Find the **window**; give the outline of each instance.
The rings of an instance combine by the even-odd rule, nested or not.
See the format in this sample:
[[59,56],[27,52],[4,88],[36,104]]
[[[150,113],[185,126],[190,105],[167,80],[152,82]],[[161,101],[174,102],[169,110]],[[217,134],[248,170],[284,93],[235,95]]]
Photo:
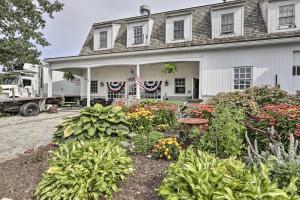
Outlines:
[[32,81],[28,79],[23,79],[23,83],[24,87],[29,86],[31,86],[32,85]]
[[91,93],[97,93],[98,91],[98,81],[91,81]]
[[234,69],[234,89],[237,90],[243,90],[252,86],[252,67],[237,67],[235,68]]
[[129,89],[128,94],[134,96],[137,94],[136,83],[130,83],[129,85]]
[[300,66],[294,66],[293,69],[293,76],[300,76]]
[[118,92],[113,92],[110,90],[108,90],[108,99],[124,99],[125,97],[125,87],[124,87]]
[[230,13],[228,14],[222,14],[221,17],[221,34],[225,34],[234,33],[234,13]]
[[103,48],[107,48],[107,31],[104,31],[100,32],[100,49]]
[[179,20],[181,21],[174,21],[174,40],[177,40],[184,39],[184,20]]
[[185,78],[175,78],[175,93],[178,94],[185,94]]
[[286,5],[284,6],[280,6],[279,9],[279,26],[282,26],[295,27],[295,5]]
[[134,27],[134,44],[136,45],[141,44],[145,43],[144,42],[143,27],[141,26],[137,26],[139,27]]

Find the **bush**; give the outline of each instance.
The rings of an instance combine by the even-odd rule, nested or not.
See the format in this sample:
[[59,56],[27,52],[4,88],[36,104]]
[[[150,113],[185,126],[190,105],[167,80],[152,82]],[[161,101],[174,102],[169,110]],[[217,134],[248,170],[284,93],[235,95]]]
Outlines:
[[161,139],[154,147],[153,151],[154,157],[158,159],[177,160],[181,147],[180,147],[178,142],[176,138],[163,138],[165,139]]
[[257,171],[254,167],[252,170],[248,170],[243,163],[232,158],[223,160],[214,157],[204,152],[198,151],[195,152],[192,148],[188,148],[186,151],[182,151],[179,157],[178,162],[169,166],[167,174],[158,190],[159,194],[165,199],[187,199],[191,200],[196,199],[240,199],[255,200],[259,199],[270,200],[277,200],[292,199],[293,195],[289,196],[285,191],[278,189],[275,183],[270,180],[265,166],[261,164],[261,170]]
[[66,120],[60,125],[59,124],[58,129],[54,134],[54,142],[60,143],[65,141],[70,142],[77,140],[96,138],[102,136],[106,136],[121,137],[125,136],[129,133],[128,124],[125,113],[123,112],[121,107],[115,107],[111,106],[105,107],[97,103],[94,107],[82,109],[79,116],[72,117]]
[[125,179],[125,175],[131,173],[132,169],[132,159],[126,155],[126,150],[110,139],[99,138],[95,140],[75,142],[73,143],[61,145],[57,150],[51,153],[51,158],[49,162],[49,169],[44,173],[42,181],[37,186],[35,194],[38,199],[74,199],[83,200],[92,199],[97,200],[104,197],[106,199],[111,199],[113,191],[118,191],[118,182]]
[[144,154],[148,152],[153,149],[153,147],[159,140],[163,138],[163,134],[159,132],[153,131],[146,134],[137,134],[134,138],[134,143],[136,152],[139,153]]
[[182,134],[181,137],[181,141],[186,145],[192,145],[190,144],[197,146],[199,141],[204,134],[205,134],[204,131],[199,128],[200,127],[195,126],[187,130],[187,132]]
[[284,188],[288,186],[292,179],[294,177],[298,178],[297,182],[296,183],[297,189],[297,193],[300,194],[300,163],[293,163],[289,162],[279,163],[275,162],[277,163],[273,164],[269,172],[270,176],[273,181],[276,181],[279,187],[280,188]]
[[163,110],[159,110],[154,113],[153,123],[156,125],[168,125],[170,127],[174,127],[176,125],[177,121],[176,116],[174,111],[167,109],[161,109]]
[[200,139],[199,146],[201,149],[215,154],[219,157],[224,158],[231,156],[239,156],[243,148],[243,140],[244,136],[245,128],[243,124],[244,116],[242,110],[238,109],[231,108],[224,106],[219,105],[216,109],[215,117],[212,120],[211,125],[208,132],[204,134],[204,136]]
[[137,134],[148,133],[152,131],[153,129],[153,113],[145,108],[139,107],[140,108],[135,108],[134,110],[127,114],[130,125],[130,131],[135,133]]

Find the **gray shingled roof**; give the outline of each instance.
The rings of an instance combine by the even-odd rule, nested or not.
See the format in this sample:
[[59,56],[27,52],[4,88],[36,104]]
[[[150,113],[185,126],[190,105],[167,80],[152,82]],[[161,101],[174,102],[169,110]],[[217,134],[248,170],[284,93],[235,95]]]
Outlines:
[[[271,39],[293,37],[300,37],[300,31],[294,31],[268,34],[266,25],[263,19],[260,7],[260,3],[263,0],[240,0],[244,5],[244,11],[245,15],[244,20],[244,36],[212,39],[211,28],[211,17],[210,12],[212,8],[225,5],[224,3],[190,8],[174,11],[152,14],[150,16],[154,21],[151,38],[149,46],[139,47],[132,47],[128,48],[126,43],[127,33],[127,22],[136,18],[121,19],[103,23],[97,23],[93,25],[81,50],[79,55],[89,55],[111,53],[115,53],[147,50],[182,47],[206,45],[211,44],[217,44],[238,42],[247,41]],[[165,41],[165,33],[166,17],[174,12],[188,12],[192,12],[193,25],[192,29],[193,33],[193,40],[189,42],[166,44]],[[122,24],[117,37],[114,48],[108,50],[98,51],[93,51],[93,32],[95,27],[104,24],[110,24],[115,23]],[[228,5],[234,3],[228,1]]]

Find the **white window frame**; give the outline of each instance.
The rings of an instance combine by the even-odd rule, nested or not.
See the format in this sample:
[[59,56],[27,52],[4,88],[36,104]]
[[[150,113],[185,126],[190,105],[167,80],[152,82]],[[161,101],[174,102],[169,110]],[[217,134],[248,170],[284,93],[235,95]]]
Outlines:
[[222,35],[227,34],[233,34],[234,32],[235,26],[234,13],[227,13],[225,14],[221,14],[221,33]]
[[[279,12],[278,19],[278,25],[279,29],[284,28],[296,28],[296,15],[295,11],[296,7],[295,4],[291,4],[287,5],[282,5],[278,7],[278,14]],[[292,8],[292,13],[291,16],[289,12],[287,13],[283,13],[282,14],[281,9],[283,9],[286,8],[286,10],[289,10],[289,8]],[[284,19],[288,19],[291,20],[291,23],[281,23],[282,19],[283,21]]]
[[[90,92],[93,94],[97,94],[98,92],[98,81],[96,80],[91,80],[90,85]],[[96,85],[92,84],[95,83],[96,83]]]
[[174,25],[173,32],[173,40],[184,40],[185,38],[185,33],[184,35],[185,29],[185,20],[175,20],[177,21],[173,21],[173,27]]
[[133,38],[134,36],[133,40],[133,42],[134,40],[133,45],[140,45],[144,44],[144,32],[143,28],[144,30],[143,26],[135,26],[137,27],[133,27]]
[[[175,78],[174,81],[174,93],[177,94],[186,94],[186,78]],[[184,88],[184,92],[177,92],[176,88],[177,89],[178,88]],[[178,81],[182,82],[181,81],[183,80],[184,83],[183,84],[181,83],[179,85]]]
[[292,75],[293,76],[300,76],[300,66],[293,66]]
[[[233,70],[233,76],[234,74],[233,81],[233,89],[236,90],[244,90],[252,86],[253,84],[253,67],[251,66],[240,66],[238,67],[234,67]],[[249,71],[251,72],[247,72],[247,70]]]
[[108,99],[125,99],[126,95],[125,87],[123,87],[121,91],[115,93],[108,89],[107,95]]
[[[105,29],[104,31],[100,31],[99,34],[99,49],[104,49],[108,48],[108,33]],[[102,38],[103,34],[105,35],[105,38]]]

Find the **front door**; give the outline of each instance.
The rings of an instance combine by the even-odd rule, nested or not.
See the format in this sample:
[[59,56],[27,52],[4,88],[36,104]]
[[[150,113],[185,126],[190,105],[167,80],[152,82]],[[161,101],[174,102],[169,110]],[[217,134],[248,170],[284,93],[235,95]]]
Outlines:
[[199,79],[193,78],[193,99],[199,99]]
[[127,85],[127,100],[129,105],[133,104],[136,98],[137,93],[136,88],[136,83],[134,82],[129,82]]

